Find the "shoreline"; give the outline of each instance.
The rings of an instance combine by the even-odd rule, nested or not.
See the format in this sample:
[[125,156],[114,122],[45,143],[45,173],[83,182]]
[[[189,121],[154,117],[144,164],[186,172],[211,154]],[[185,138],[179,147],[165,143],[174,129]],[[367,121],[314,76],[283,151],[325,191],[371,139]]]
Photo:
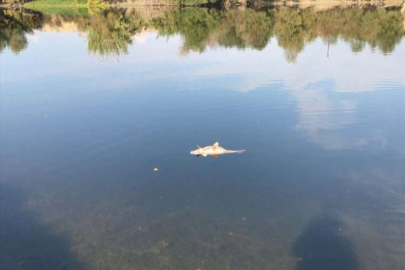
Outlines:
[[[322,0],[282,1],[244,0],[222,0],[214,2],[210,2],[209,0],[195,0],[195,2],[180,2],[173,0],[129,0],[129,1],[118,3],[103,3],[99,5],[106,8],[110,7],[115,8],[153,7],[221,7],[225,8],[236,7],[247,7],[260,8],[286,6],[287,7],[298,7],[303,8],[314,7],[321,10],[337,7],[366,6],[395,7],[405,6],[405,0],[373,0],[369,1],[365,0]],[[84,8],[88,6],[87,2],[70,1],[66,3],[60,2],[49,2],[45,0],[26,2],[18,7],[28,8],[37,6],[44,7]],[[0,7],[5,8],[13,8],[13,5],[5,3],[1,3]]]

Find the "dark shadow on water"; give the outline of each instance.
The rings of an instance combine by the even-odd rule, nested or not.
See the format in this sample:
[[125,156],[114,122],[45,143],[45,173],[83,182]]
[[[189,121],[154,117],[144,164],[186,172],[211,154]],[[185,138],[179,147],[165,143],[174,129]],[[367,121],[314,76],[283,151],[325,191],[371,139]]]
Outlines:
[[27,196],[21,191],[6,184],[0,183],[0,270],[62,270],[71,270],[86,269],[82,267],[70,250],[68,241],[62,236],[52,233],[49,226],[41,224],[35,216],[25,209],[27,202]]
[[293,251],[296,256],[301,259],[297,265],[296,270],[354,270],[358,269],[358,263],[351,242],[346,238],[342,232],[342,225],[340,221],[335,218],[324,215],[313,219],[312,219],[308,226],[294,244]]

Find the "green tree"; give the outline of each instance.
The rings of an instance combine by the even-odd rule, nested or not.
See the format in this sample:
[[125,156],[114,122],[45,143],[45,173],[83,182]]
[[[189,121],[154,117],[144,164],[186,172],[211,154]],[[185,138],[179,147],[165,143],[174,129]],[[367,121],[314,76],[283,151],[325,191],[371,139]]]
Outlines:
[[30,33],[33,33],[33,29],[38,28],[42,25],[43,19],[43,15],[38,13],[32,12],[28,12],[24,10],[0,10],[0,52],[9,47],[11,51],[17,54],[23,50],[28,46],[28,43],[26,35]]

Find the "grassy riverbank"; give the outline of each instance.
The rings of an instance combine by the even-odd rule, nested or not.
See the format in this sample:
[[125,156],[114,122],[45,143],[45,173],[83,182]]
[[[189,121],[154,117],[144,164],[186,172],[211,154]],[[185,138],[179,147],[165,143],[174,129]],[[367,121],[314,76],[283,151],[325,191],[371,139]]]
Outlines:
[[44,11],[49,8],[55,9],[53,8],[57,7],[64,8],[68,7],[73,8],[86,8],[87,6],[87,0],[36,0],[24,4],[24,7],[27,8],[37,10],[35,9],[40,9]]
[[96,6],[100,7],[119,6],[123,7],[134,6],[195,6],[202,5],[210,3],[214,3],[218,0],[126,0],[128,1],[114,3],[109,1],[101,0],[35,0],[24,4],[23,6],[26,8],[45,12],[46,10],[58,8],[84,8],[88,6]]
[[92,13],[92,12],[102,9],[110,7],[106,2],[102,2],[98,0],[35,0],[24,4],[24,8],[25,8],[44,13],[55,14],[68,14],[72,15]]
[[[126,0],[122,1],[112,0],[33,0],[28,2],[22,7],[46,13],[58,13],[56,14],[66,13],[65,9],[72,10],[77,10],[83,8],[88,8],[94,12],[98,10],[110,7],[130,8],[142,6],[183,6],[194,7],[198,6],[203,7],[221,6],[228,8],[242,5],[259,9],[282,6],[297,7],[302,9],[309,8],[314,8],[317,10],[326,10],[335,8],[360,7],[372,6],[389,7],[400,6],[404,4],[403,0],[369,0],[365,1],[359,0],[350,0],[346,1],[340,0],[322,0],[314,1],[308,0],[290,1],[268,0]],[[18,4],[18,0],[8,0]]]

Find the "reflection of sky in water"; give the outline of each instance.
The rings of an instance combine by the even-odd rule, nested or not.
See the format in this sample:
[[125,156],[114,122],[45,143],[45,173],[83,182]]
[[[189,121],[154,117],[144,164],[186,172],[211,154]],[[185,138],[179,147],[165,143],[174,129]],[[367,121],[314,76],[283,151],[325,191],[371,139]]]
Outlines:
[[[13,59],[14,62],[28,64],[26,60],[36,60],[41,53],[49,55],[37,62],[37,69],[21,74],[22,78],[26,76],[41,76],[48,69],[53,70],[52,75],[60,75],[67,72],[63,67],[74,68],[87,73],[82,75],[96,79],[101,83],[98,87],[108,88],[117,83],[132,85],[133,81],[127,82],[128,78],[117,78],[118,82],[109,77],[107,83],[96,76],[102,72],[110,72],[119,70],[120,74],[137,76],[138,72],[142,70],[142,76],[149,75],[145,79],[166,78],[181,78],[185,76],[194,79],[201,77],[223,77],[237,75],[240,79],[233,81],[227,79],[223,89],[247,92],[275,81],[283,81],[287,88],[298,89],[306,87],[308,84],[330,79],[334,82],[335,92],[348,92],[352,93],[376,90],[379,83],[386,83],[404,85],[404,46],[399,43],[393,53],[386,55],[368,48],[358,53],[352,53],[349,45],[342,41],[337,45],[331,45],[329,58],[327,58],[327,45],[320,39],[306,46],[305,50],[299,55],[295,65],[284,60],[284,52],[277,44],[275,39],[271,40],[266,48],[261,51],[249,49],[241,51],[234,49],[211,49],[203,54],[191,53],[187,56],[179,56],[179,50],[182,42],[180,37],[167,39],[157,37],[157,33],[142,33],[134,37],[135,43],[131,48],[128,55],[123,55],[106,59],[96,56],[87,56],[85,38],[78,38],[76,33],[45,33],[37,32],[28,39],[34,41],[30,45],[30,50],[21,53],[20,57]],[[13,79],[11,67],[3,76],[3,80]],[[53,46],[58,46],[64,53],[66,57],[60,56],[58,51],[49,49]],[[156,64],[161,68],[166,68],[164,74],[156,73]],[[5,62],[12,55],[6,54],[2,56]],[[51,68],[50,64],[56,64],[58,69]],[[126,65],[130,65],[131,69],[126,71]]]
[[[29,37],[29,47],[17,56],[6,50],[1,54],[1,103],[2,182],[8,183],[9,194],[29,193],[20,203],[26,221],[39,220],[33,231],[50,227],[51,235],[65,235],[74,254],[94,267],[104,269],[141,265],[147,270],[149,261],[158,260],[163,269],[170,269],[164,262],[175,264],[173,257],[196,268],[221,269],[232,264],[228,253],[232,254],[233,269],[264,269],[271,261],[275,268],[324,270],[308,251],[328,255],[341,252],[346,260],[341,262],[345,269],[388,269],[404,265],[403,249],[404,175],[405,91],[404,40],[389,56],[367,49],[355,54],[343,40],[332,46],[326,56],[327,45],[319,39],[307,45],[294,63],[288,63],[274,38],[263,51],[215,48],[200,54],[180,55],[181,38],[156,38],[156,33],[143,33],[135,38],[128,55],[106,58],[88,55],[86,39],[74,33],[37,33]],[[190,157],[189,152],[196,144],[207,145],[217,141],[226,148],[248,149],[244,154],[215,159]],[[191,255],[210,259],[203,264],[188,261]],[[61,256],[68,256],[70,249],[64,249],[57,243]],[[313,244],[324,240],[322,233],[327,236],[327,246]],[[156,165],[160,173],[151,172]],[[323,253],[330,246],[330,252]]]
[[[149,82],[166,80],[175,84],[180,90],[209,89],[228,91],[248,92],[274,84],[280,84],[292,94],[296,101],[296,110],[300,116],[295,128],[307,135],[310,140],[328,149],[340,149],[366,146],[371,144],[386,145],[387,141],[382,132],[371,128],[367,133],[352,137],[344,132],[345,127],[357,124],[358,94],[376,91],[386,91],[403,88],[405,84],[404,45],[398,44],[392,54],[386,55],[368,48],[358,53],[352,53],[350,46],[343,41],[331,46],[327,58],[327,45],[321,39],[309,44],[294,63],[289,63],[285,60],[283,50],[277,45],[277,41],[273,38],[264,50],[210,49],[204,53],[192,53],[182,57],[179,52],[182,42],[180,37],[170,38],[160,38],[154,32],[142,32],[133,37],[134,43],[128,54],[117,57],[104,58],[87,55],[85,38],[80,38],[74,33],[46,33],[36,32],[35,35],[29,35],[30,49],[21,53],[18,58],[9,53],[1,55],[4,62],[14,63],[3,70],[1,79],[4,84],[15,82],[50,80],[76,80],[76,87],[93,91],[127,89],[141,89]],[[378,98],[378,94],[373,94],[373,98]]]

